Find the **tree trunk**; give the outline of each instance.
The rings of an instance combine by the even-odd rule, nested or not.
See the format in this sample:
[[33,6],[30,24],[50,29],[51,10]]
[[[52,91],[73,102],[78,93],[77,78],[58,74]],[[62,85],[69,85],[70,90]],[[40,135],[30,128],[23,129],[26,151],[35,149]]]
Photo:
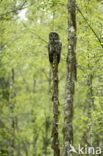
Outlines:
[[[38,134],[33,133],[36,135],[33,137],[33,156],[34,156],[38,155],[36,153],[37,149],[36,146],[38,138]],[[34,132],[35,132],[35,131],[34,130]]]
[[43,139],[43,156],[47,156],[48,154],[47,147],[48,149],[49,141],[48,135],[50,124],[50,116],[48,116],[46,117],[45,126],[45,135]]
[[51,82],[52,81],[51,76],[51,65],[50,68],[49,72],[48,85],[48,90],[49,88],[48,93],[49,96],[48,99],[49,111],[47,117],[46,115],[45,124],[45,136],[43,138],[43,156],[47,156],[48,154],[48,147],[50,143],[49,133],[50,125],[50,121],[51,107],[51,95],[52,91]]
[[10,84],[9,98],[9,103],[10,117],[10,130],[11,134],[9,150],[9,156],[14,156],[14,130],[15,132],[14,127],[15,129],[14,125],[15,127],[14,122],[14,104],[13,100],[14,96],[14,85],[13,87],[14,83],[14,70],[13,68],[10,75],[9,86]]
[[67,64],[67,75],[66,84],[65,93],[64,110],[64,126],[63,130],[64,136],[64,151],[63,155],[66,156],[72,156],[72,152],[68,152],[70,151],[70,143],[72,146],[73,142],[73,128],[72,124],[73,116],[73,103],[74,89],[76,77],[76,52],[75,54],[76,46],[76,15],[75,0],[68,0],[68,47]]
[[26,142],[22,142],[23,148],[25,155],[25,156],[29,156],[29,155],[28,152],[29,154],[28,149],[28,145],[30,145]]
[[[87,88],[88,86],[87,91],[87,104],[88,118],[88,131],[87,129],[88,135],[88,139],[87,139],[89,146],[92,146],[92,131],[91,118],[91,110],[93,106],[93,95],[92,82],[93,77],[92,74],[89,74],[87,78]],[[89,154],[89,156],[90,156],[93,154]]]
[[20,145],[20,143],[17,148],[17,156],[21,156],[20,147],[21,149]]
[[[33,143],[32,141],[33,149],[33,156],[36,156],[37,154],[37,147],[36,146],[38,138],[38,134],[35,126],[36,119],[36,115],[34,110],[33,109],[32,107],[32,114],[31,112],[33,119],[32,118],[33,128]],[[33,92],[34,96],[36,92],[36,87],[37,83],[36,80],[36,76],[34,73],[33,84]]]
[[53,63],[52,67],[53,71],[53,100],[52,98],[53,102],[53,120],[52,135],[52,140],[53,138],[52,143],[52,147],[54,150],[54,156],[60,156],[59,142],[58,133],[58,118],[59,112],[58,108],[59,104],[58,95],[58,67],[57,56],[56,51],[53,55]]

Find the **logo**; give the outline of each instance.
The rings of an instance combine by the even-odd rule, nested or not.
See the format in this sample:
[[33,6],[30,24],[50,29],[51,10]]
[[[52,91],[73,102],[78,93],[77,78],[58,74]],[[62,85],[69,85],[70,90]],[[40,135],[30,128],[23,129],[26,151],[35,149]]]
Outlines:
[[82,154],[97,154],[95,155],[101,154],[101,148],[99,147],[88,147],[86,144],[85,147],[81,147],[79,143],[78,150],[74,149],[76,148],[70,144],[70,149],[68,153],[75,152],[73,153]]

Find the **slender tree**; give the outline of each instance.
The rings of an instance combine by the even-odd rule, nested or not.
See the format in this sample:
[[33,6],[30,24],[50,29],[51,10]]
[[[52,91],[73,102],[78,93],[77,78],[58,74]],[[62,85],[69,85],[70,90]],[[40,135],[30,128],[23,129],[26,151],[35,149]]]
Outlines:
[[76,9],[75,5],[76,1],[74,0],[68,0],[68,47],[67,64],[67,75],[66,84],[65,93],[64,110],[64,126],[63,130],[64,136],[64,151],[63,155],[66,156],[72,156],[72,153],[68,152],[70,151],[70,144],[73,144],[73,127],[72,123],[73,117],[73,104],[74,88],[76,77],[76,52],[75,54],[76,46]]
[[89,74],[87,78],[87,88],[88,86],[87,91],[87,100],[88,114],[88,142],[91,147],[92,145],[92,132],[91,119],[91,112],[93,104],[93,94],[92,85],[93,75],[91,74]]
[[48,135],[50,124],[50,116],[46,116],[45,123],[45,133],[43,139],[43,152],[44,156],[47,156],[48,154],[48,150],[47,149],[49,144],[49,140]]
[[[88,62],[88,67],[87,82],[87,108],[88,122],[88,127],[87,131],[88,135],[87,142],[88,142],[88,146],[92,146],[93,141],[92,134],[92,117],[91,112],[93,108],[94,104],[93,95],[93,90],[92,86],[93,78],[93,71],[92,73],[90,65]],[[89,156],[93,155],[91,154],[93,153],[89,153]],[[88,57],[90,63],[90,59],[88,55]],[[88,49],[89,51],[89,48]]]
[[47,156],[48,154],[48,148],[50,144],[49,132],[50,126],[50,121],[51,107],[51,94],[52,90],[51,85],[51,67],[49,71],[49,76],[47,77],[48,81],[48,96],[49,94],[48,101],[49,111],[47,115],[45,117],[45,125],[44,123],[45,127],[45,131],[43,139],[43,152],[44,156]]
[[58,90],[58,64],[60,60],[61,48],[62,44],[61,46],[61,42],[59,36],[57,32],[50,32],[49,37],[48,51],[49,53],[49,61],[50,61],[53,73],[53,98],[52,96],[53,104],[53,120],[52,135],[52,147],[54,151],[54,156],[60,156],[59,140],[58,128],[58,124],[59,108],[58,110],[59,106]]
[[9,103],[10,117],[10,130],[11,134],[10,145],[9,156],[14,156],[14,137],[15,133],[14,135],[15,128],[14,130],[15,126],[14,115],[14,104],[13,100],[14,96],[14,69],[12,69],[10,76],[9,85],[10,85],[10,89],[9,93],[10,91],[9,96]]

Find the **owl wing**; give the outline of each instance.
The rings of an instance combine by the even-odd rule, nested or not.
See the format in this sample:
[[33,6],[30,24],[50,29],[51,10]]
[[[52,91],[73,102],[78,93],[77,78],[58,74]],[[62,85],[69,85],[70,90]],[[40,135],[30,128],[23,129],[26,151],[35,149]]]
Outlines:
[[57,57],[58,61],[57,59],[58,63],[59,64],[61,56],[61,54],[62,44],[60,40],[58,44],[58,50]]
[[49,41],[48,48],[48,54],[50,63],[53,63],[53,54],[51,46],[51,43]]

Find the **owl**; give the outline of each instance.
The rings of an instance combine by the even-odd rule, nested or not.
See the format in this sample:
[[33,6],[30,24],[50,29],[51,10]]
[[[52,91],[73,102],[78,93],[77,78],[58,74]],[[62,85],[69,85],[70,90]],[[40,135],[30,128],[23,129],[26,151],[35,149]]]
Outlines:
[[57,32],[50,32],[49,37],[48,50],[49,59],[50,63],[53,63],[53,54],[56,53],[57,55],[57,61],[59,65],[61,54],[62,44],[60,40],[59,36]]

